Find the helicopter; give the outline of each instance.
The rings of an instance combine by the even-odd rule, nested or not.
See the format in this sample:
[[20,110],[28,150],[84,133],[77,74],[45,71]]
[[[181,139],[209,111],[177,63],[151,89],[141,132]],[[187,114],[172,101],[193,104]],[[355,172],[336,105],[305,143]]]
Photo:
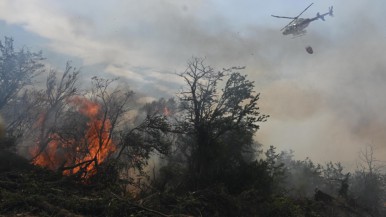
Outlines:
[[307,33],[306,32],[305,28],[312,22],[319,19],[325,21],[325,16],[328,15],[333,16],[333,6],[329,6],[329,12],[322,14],[318,12],[314,18],[299,18],[305,11],[313,5],[313,3],[311,3],[308,7],[301,12],[298,16],[294,17],[289,17],[272,15],[270,16],[277,18],[281,18],[292,19],[292,21],[286,25],[286,26],[281,29],[283,35],[287,35],[291,34],[295,37],[298,37],[303,35]]

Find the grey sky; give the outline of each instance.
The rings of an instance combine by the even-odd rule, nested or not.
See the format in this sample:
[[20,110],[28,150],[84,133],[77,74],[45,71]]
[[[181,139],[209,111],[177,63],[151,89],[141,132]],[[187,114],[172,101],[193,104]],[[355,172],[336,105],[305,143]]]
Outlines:
[[[215,67],[245,66],[250,79],[255,81],[261,96],[261,110],[272,117],[263,124],[257,138],[266,145],[274,145],[282,149],[293,149],[299,158],[310,157],[320,162],[335,160],[352,163],[361,147],[370,143],[376,146],[378,158],[386,159],[386,98],[384,94],[386,90],[386,30],[384,14],[386,1],[382,0],[365,1],[361,0],[340,1],[336,0],[311,1],[289,0],[258,1],[254,0],[233,1],[229,0],[142,0],[84,1],[34,0],[0,0],[0,21],[1,35],[13,36],[17,43],[24,44],[35,50],[43,50],[53,67],[63,68],[65,60],[72,60],[90,74],[101,73],[124,77],[135,90],[151,97],[169,96],[176,92],[181,84],[173,74],[184,69],[186,61],[192,56],[207,57],[207,63]],[[315,4],[301,17],[313,17],[317,12],[326,13],[330,5],[334,5],[335,17],[326,17],[326,21],[315,21],[307,28],[308,34],[300,38],[293,39],[282,35],[279,30],[286,24],[287,20],[272,18],[271,14],[287,16],[295,16],[312,2]],[[314,55],[307,54],[303,48],[310,44],[314,49]]]

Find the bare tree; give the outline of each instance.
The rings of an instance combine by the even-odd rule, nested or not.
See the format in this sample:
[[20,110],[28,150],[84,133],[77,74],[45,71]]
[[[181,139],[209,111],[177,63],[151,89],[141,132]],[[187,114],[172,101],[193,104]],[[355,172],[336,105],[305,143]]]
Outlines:
[[381,166],[379,162],[374,155],[374,147],[371,145],[367,145],[359,154],[359,160],[357,168],[353,176],[353,193],[359,202],[361,204],[370,209],[373,213],[378,214],[382,211],[383,208],[386,190],[386,183],[384,177],[381,173]]
[[[79,71],[68,63],[63,72],[60,72],[52,69],[47,76],[46,84],[45,88],[39,88],[32,82],[31,86],[20,91],[12,100],[8,101],[7,105],[3,108],[2,113],[7,119],[7,135],[14,140],[21,153],[33,155],[32,161],[41,153],[52,139],[50,135],[54,133],[63,112],[66,108],[67,100],[72,97],[78,94],[77,83]],[[32,145],[34,147],[34,151],[29,150]],[[58,73],[62,76],[58,78]]]
[[[193,140],[189,145],[189,157],[188,162],[189,170],[197,180],[204,179],[215,175],[224,167],[223,163],[228,162],[236,162],[242,159],[242,153],[246,147],[253,144],[253,135],[255,131],[259,129],[258,122],[262,122],[266,120],[268,116],[261,114],[257,105],[260,94],[254,92],[254,85],[252,81],[247,80],[246,75],[241,75],[238,71],[244,69],[244,67],[234,67],[220,71],[216,71],[211,67],[204,64],[204,59],[198,58],[194,58],[188,62],[187,68],[183,73],[177,74],[185,81],[186,87],[179,95],[182,116],[178,126],[179,130],[190,136]],[[225,83],[221,89],[220,88],[221,83]]]
[[78,94],[77,83],[79,71],[68,63],[67,64],[60,80],[57,80],[57,71],[51,69],[46,81],[46,89],[34,92],[35,101],[41,102],[38,118],[31,128],[35,132],[39,132],[35,139],[38,141],[38,149],[31,160],[33,161],[44,152],[47,146],[53,139],[52,135],[57,134],[58,123],[63,115],[69,100],[73,97]]
[[6,106],[10,101],[15,100],[20,91],[26,86],[32,84],[33,78],[43,71],[44,65],[40,62],[43,58],[41,52],[37,53],[30,52],[28,49],[24,48],[17,51],[14,48],[13,43],[13,39],[6,36],[4,42],[0,42],[0,110]]
[[381,163],[382,162],[375,158],[374,153],[374,146],[372,145],[366,145],[364,149],[359,152],[359,162],[357,162],[357,165],[358,169],[365,172],[365,171],[371,174],[375,173],[379,173],[382,167]]

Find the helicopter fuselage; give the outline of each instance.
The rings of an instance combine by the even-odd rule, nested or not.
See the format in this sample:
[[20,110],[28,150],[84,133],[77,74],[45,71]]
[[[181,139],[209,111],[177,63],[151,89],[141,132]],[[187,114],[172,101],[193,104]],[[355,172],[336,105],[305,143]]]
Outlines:
[[311,3],[308,7],[301,12],[298,16],[294,17],[271,15],[272,16],[278,18],[282,18],[291,19],[292,21],[284,27],[281,30],[283,35],[287,35],[291,34],[294,36],[301,36],[305,34],[306,32],[305,28],[312,22],[319,19],[325,21],[325,16],[328,15],[333,16],[333,6],[329,7],[329,11],[327,13],[321,14],[318,12],[315,17],[311,18],[299,18],[299,16],[303,14],[313,3]]
[[285,35],[293,34],[295,36],[302,35],[306,33],[306,32],[305,28],[313,21],[317,19],[318,18],[298,18],[290,25],[285,28],[282,33]]

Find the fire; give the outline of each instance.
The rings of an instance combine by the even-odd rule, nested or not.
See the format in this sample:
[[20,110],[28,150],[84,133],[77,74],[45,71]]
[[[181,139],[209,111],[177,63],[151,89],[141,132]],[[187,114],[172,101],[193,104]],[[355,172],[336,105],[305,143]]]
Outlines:
[[78,97],[71,100],[69,103],[78,112],[88,118],[86,127],[81,138],[77,140],[69,138],[62,138],[57,134],[51,134],[49,139],[50,139],[44,151],[39,154],[40,150],[39,145],[37,145],[31,149],[32,156],[36,156],[33,161],[34,164],[54,170],[61,168],[69,168],[62,173],[66,175],[76,174],[78,172],[82,172],[82,178],[87,178],[96,173],[97,166],[101,163],[112,153],[117,149],[111,138],[111,132],[112,126],[110,120],[106,118],[100,117],[100,105],[87,99]]
[[80,113],[85,115],[91,118],[93,118],[97,116],[99,112],[100,106],[100,105],[87,99],[79,97],[76,97],[70,100],[70,104],[71,104],[75,105]]

